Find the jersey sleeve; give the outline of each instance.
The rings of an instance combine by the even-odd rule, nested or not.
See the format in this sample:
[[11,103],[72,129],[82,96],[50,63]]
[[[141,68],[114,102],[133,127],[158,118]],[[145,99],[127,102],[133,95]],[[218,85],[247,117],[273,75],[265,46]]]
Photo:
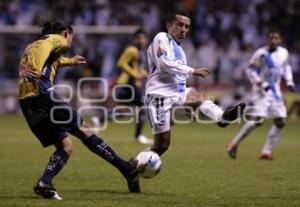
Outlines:
[[59,65],[62,66],[70,66],[74,64],[74,62],[72,58],[69,58],[61,56],[59,59]]
[[154,39],[152,45],[154,54],[157,56],[157,62],[159,66],[162,71],[174,74],[181,74],[186,75],[192,73],[194,69],[193,68],[186,65],[182,65],[178,63],[178,62],[171,59],[170,49],[168,37],[164,35],[157,35]]
[[117,66],[120,70],[124,71],[134,78],[137,79],[139,79],[139,76],[136,70],[131,66],[130,65],[130,61],[131,63],[133,59],[138,58],[138,53],[137,49],[132,47],[127,47],[121,55],[119,59],[118,58]]

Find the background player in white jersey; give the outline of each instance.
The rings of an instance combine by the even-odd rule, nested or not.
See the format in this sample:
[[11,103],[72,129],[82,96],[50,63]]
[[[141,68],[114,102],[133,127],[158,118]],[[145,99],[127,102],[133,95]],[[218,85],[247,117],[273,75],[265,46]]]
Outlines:
[[188,66],[185,54],[180,44],[186,37],[191,25],[191,21],[186,12],[182,11],[176,11],[167,19],[167,33],[161,32],[155,36],[147,51],[149,67],[149,76],[146,85],[146,96],[145,100],[154,138],[154,143],[151,147],[151,150],[156,152],[160,155],[164,153],[168,148],[170,143],[170,124],[171,108],[176,105],[185,105],[190,106],[196,109],[199,107],[201,112],[219,124],[219,126],[224,127],[228,125],[228,121],[234,120],[238,118],[238,112],[243,110],[246,104],[242,103],[225,111],[208,99],[206,95],[198,92],[193,88],[186,88],[186,81],[188,76],[192,75],[204,77],[208,76],[210,73],[208,69],[202,67],[194,68]]
[[286,108],[284,104],[280,87],[280,83],[283,76],[290,91],[294,91],[294,85],[291,67],[288,62],[289,55],[287,49],[280,46],[282,40],[280,32],[276,30],[273,30],[267,33],[267,45],[258,49],[253,55],[250,61],[249,67],[246,72],[252,85],[252,102],[253,106],[249,107],[249,111],[247,110],[251,115],[250,120],[246,122],[240,131],[228,146],[228,155],[235,160],[237,152],[237,147],[242,140],[247,137],[252,130],[261,125],[264,119],[273,119],[274,123],[269,132],[267,140],[262,150],[260,158],[261,159],[273,160],[272,151],[273,147],[279,140],[281,130],[284,126],[286,115]]

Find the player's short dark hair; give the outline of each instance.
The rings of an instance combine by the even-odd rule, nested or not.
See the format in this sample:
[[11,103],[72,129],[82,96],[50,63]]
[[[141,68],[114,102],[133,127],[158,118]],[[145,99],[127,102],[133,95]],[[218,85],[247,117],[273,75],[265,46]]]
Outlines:
[[168,23],[171,23],[176,20],[176,15],[184,16],[190,18],[190,15],[188,14],[189,13],[183,10],[175,10],[175,11],[169,14],[167,20]]
[[270,34],[272,34],[276,33],[280,35],[280,37],[282,37],[282,33],[280,29],[278,28],[272,28],[269,30],[268,31],[266,35],[268,38]]
[[145,34],[146,36],[146,32],[143,28],[139,28],[133,33],[132,37],[133,39],[137,37],[137,36],[141,34]]
[[46,22],[41,25],[41,31],[42,35],[55,34],[60,34],[62,31],[67,30],[71,33],[73,33],[73,29],[71,25],[61,21],[55,21],[51,22]]

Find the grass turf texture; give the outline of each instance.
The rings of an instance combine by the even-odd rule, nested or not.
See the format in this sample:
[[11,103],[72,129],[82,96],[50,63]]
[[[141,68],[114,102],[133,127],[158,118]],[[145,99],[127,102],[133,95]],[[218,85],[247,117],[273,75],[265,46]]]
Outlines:
[[[64,170],[56,177],[55,181],[59,194],[63,197],[64,201],[45,200],[33,194],[32,188],[42,172],[53,148],[43,149],[30,132],[22,116],[0,116],[0,206],[59,206],[68,207],[85,206],[89,207],[98,206],[120,206],[124,207],[145,206],[180,206],[184,207],[201,206],[229,206],[248,206],[279,207],[300,205],[300,177],[299,122],[288,122],[284,130],[279,144],[274,151],[275,161],[264,161],[258,160],[260,150],[264,143],[271,123],[269,122],[254,132],[249,139],[245,140],[240,147],[237,160],[232,160],[226,155],[225,146],[242,125],[236,124],[222,130],[214,125],[200,125],[195,123],[188,125],[175,125],[172,132],[172,143],[168,152],[162,157],[163,163],[162,171],[157,177],[147,180],[141,180],[143,194],[132,194],[128,193],[125,181],[115,169],[90,152],[77,140],[73,137],[75,148],[74,153]],[[146,147],[133,142],[133,125],[120,125],[109,123],[109,128],[100,135],[123,157],[128,159]],[[147,127],[145,134],[150,135],[150,131]]]

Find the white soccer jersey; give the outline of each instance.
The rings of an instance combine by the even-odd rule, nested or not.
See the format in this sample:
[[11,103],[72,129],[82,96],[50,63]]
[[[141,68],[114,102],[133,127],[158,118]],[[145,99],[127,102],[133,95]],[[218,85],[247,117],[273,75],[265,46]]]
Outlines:
[[280,88],[280,84],[282,76],[288,85],[294,85],[291,67],[290,66],[288,60],[289,55],[287,49],[283,47],[279,46],[271,54],[269,51],[267,46],[264,47],[259,48],[253,55],[250,61],[250,65],[253,68],[248,69],[247,73],[250,80],[253,84],[253,88],[254,92],[258,92],[261,88],[258,88],[256,83],[261,82],[267,83],[270,88],[269,92],[267,94],[273,98],[278,101],[282,100],[282,94]]
[[177,96],[185,92],[186,88],[186,80],[190,73],[191,74],[194,69],[188,66],[185,54],[182,48],[176,42],[171,36],[163,32],[159,32],[154,38],[147,51],[148,60],[149,66],[149,76],[147,80],[146,87],[146,95],[162,96],[167,97],[172,97]]

